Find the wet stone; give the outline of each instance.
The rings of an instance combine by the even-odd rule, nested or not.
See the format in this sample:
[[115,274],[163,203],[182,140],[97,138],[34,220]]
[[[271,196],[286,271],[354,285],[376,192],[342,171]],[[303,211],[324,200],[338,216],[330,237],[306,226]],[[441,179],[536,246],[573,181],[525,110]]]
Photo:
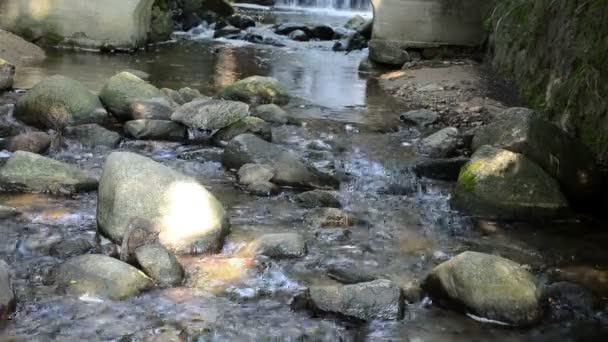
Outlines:
[[600,304],[599,298],[590,291],[579,285],[567,282],[556,282],[544,287],[542,293],[542,301],[547,308],[551,319],[556,321],[560,321],[584,318],[592,316],[595,310]]
[[276,173],[276,171],[271,166],[262,164],[245,164],[239,169],[238,174],[239,183],[243,185],[248,185],[265,182],[270,182]]
[[170,120],[172,114],[175,109],[173,105],[164,97],[160,97],[158,98],[154,98],[141,100],[137,100],[131,103],[131,110],[132,116],[130,117],[134,120],[143,119],[166,120]]
[[314,190],[306,192],[300,194],[295,197],[295,201],[300,207],[307,208],[320,208],[325,207],[338,208],[342,208],[340,203],[331,192],[326,191],[322,190]]
[[441,158],[450,157],[455,152],[458,147],[459,139],[459,131],[453,127],[447,127],[421,140],[418,145],[418,151],[422,154],[432,158]]
[[202,149],[181,152],[177,157],[178,158],[184,160],[211,161],[216,162],[221,162],[222,158],[223,150],[219,148],[206,148]]
[[264,105],[260,105],[254,109],[251,115],[262,119],[267,122],[281,124],[287,124],[289,121],[289,115],[282,108],[275,104],[268,104]]
[[31,132],[27,133],[24,133],[13,137],[9,139],[7,146],[7,150],[11,152],[19,151],[23,151],[35,153],[40,154],[47,152],[51,145],[51,137],[47,133],[41,132]]
[[401,114],[400,119],[405,123],[409,125],[424,127],[434,124],[439,119],[439,115],[435,112],[430,110],[426,110],[414,110]]
[[254,195],[261,197],[268,197],[276,195],[280,193],[280,188],[276,185],[270,182],[255,182],[246,186],[246,191]]
[[77,140],[84,146],[92,148],[99,146],[103,146],[112,148],[115,147],[119,144],[122,137],[119,133],[109,130],[97,124],[87,124],[76,126],[67,127],[64,130],[64,135],[68,138]]
[[138,248],[148,244],[152,244],[157,242],[160,229],[152,222],[148,220],[140,218],[132,218],[123,237],[120,253],[120,260],[131,263],[135,260],[134,258],[135,252]]
[[349,227],[353,226],[353,219],[351,215],[337,208],[319,208],[321,209],[316,209],[309,213],[305,218],[305,222],[316,228],[339,227]]
[[265,235],[253,241],[249,246],[249,248],[259,254],[267,256],[274,259],[299,258],[305,256],[306,252],[306,244],[303,237],[299,234],[295,233],[280,233],[276,234],[271,234]]
[[5,219],[15,217],[20,215],[21,214],[20,211],[15,208],[7,206],[1,205],[0,206],[0,219]]
[[152,244],[147,244],[136,249],[134,253],[135,259],[145,273],[157,282],[160,286],[177,286],[182,283],[184,276],[184,272],[182,267],[179,263],[174,254],[161,245],[156,243]]

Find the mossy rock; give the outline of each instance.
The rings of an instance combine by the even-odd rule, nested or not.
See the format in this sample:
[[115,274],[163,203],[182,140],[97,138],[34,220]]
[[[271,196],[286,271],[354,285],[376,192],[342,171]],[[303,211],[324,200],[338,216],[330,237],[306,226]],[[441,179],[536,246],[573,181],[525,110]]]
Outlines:
[[149,99],[159,97],[163,97],[163,93],[159,89],[147,82],[128,72],[121,72],[108,80],[100,93],[101,100],[113,115],[121,119],[129,119],[131,114],[131,103],[137,100]]
[[101,123],[107,119],[107,112],[102,105],[98,97],[87,89],[82,83],[61,75],[56,75],[43,80],[27,92],[17,103],[15,111],[15,117],[26,124],[43,129],[55,129],[59,130],[69,125],[76,125],[94,123]]
[[568,207],[568,203],[562,194],[558,183],[538,166],[524,156],[505,150],[497,149],[487,145],[479,148],[473,155],[470,161],[462,167],[458,180],[453,199],[453,203],[455,207],[477,216],[503,219],[530,220],[554,218],[564,214]]
[[277,80],[270,77],[252,76],[237,82],[225,88],[220,96],[225,99],[245,102],[251,104],[266,104],[273,103],[279,105],[286,105],[290,100],[290,95],[284,86]]
[[221,145],[226,142],[228,142],[237,136],[246,133],[252,133],[267,141],[272,141],[272,129],[270,124],[259,118],[249,116],[218,131],[213,137],[214,143]]

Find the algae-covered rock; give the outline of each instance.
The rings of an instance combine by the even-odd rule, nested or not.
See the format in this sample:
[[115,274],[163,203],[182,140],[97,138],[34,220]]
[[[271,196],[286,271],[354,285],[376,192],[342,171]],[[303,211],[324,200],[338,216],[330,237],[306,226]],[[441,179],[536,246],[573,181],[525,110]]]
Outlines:
[[242,102],[218,100],[207,100],[203,99],[186,103],[177,109],[171,116],[171,120],[181,123],[191,128],[203,130],[212,130],[221,129],[241,120],[249,115],[249,106]]
[[542,314],[535,278],[520,265],[510,260],[498,256],[474,252],[465,252],[439,265],[428,275],[423,284],[423,288],[441,305],[450,306],[464,310],[477,316],[513,325],[529,325],[539,320]]
[[223,246],[223,239],[229,230],[226,213],[220,202],[196,180],[148,158],[130,152],[114,152],[108,157],[104,166],[99,188],[97,214],[98,230],[117,243],[121,242],[129,224],[135,218],[142,218],[152,222],[159,227],[159,242],[170,250],[177,253],[195,253],[215,252]]
[[56,75],[43,80],[27,92],[17,103],[15,110],[15,118],[29,125],[43,129],[54,129],[59,130],[69,125],[76,125],[102,122],[107,119],[107,113],[97,96],[91,92],[80,82],[61,75]]
[[59,292],[77,296],[89,296],[106,298],[116,300],[122,300],[136,295],[143,290],[151,287],[152,283],[150,279],[144,273],[132,266],[119,260],[103,255],[89,254],[70,259],[56,268],[53,273],[53,280]]
[[273,103],[279,105],[286,105],[290,100],[290,95],[284,86],[277,80],[271,77],[253,76],[239,81],[225,88],[222,92],[221,96],[225,99],[237,101],[240,101],[251,104],[264,104]]
[[462,167],[458,180],[453,199],[453,203],[457,208],[462,209],[474,215],[504,219],[521,219],[525,220],[553,218],[563,213],[568,208],[568,203],[560,191],[559,184],[538,166],[523,155],[504,150],[494,148],[486,145],[479,148],[473,155],[470,161]]
[[108,79],[108,80],[101,91],[99,96],[104,104],[112,114],[119,118],[127,120],[131,118],[131,106],[134,101],[153,98],[162,97],[163,93],[157,88],[149,83],[128,72],[122,72]]
[[216,144],[221,145],[228,142],[237,136],[246,133],[250,133],[270,142],[272,139],[272,129],[270,124],[259,118],[248,116],[220,130],[213,135],[213,140]]
[[17,151],[10,157],[6,163],[0,170],[0,187],[3,191],[20,192],[34,192],[67,193],[96,190],[98,181],[86,172],[74,166],[49,158],[32,153],[23,151]]

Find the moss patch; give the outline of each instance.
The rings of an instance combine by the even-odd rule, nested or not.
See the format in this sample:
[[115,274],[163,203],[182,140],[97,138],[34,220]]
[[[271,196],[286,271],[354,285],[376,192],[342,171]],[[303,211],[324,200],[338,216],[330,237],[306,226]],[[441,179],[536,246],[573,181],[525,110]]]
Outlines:
[[458,180],[458,184],[464,191],[469,192],[473,192],[475,188],[476,176],[477,172],[481,169],[483,163],[477,162],[472,162],[467,164],[461,169]]

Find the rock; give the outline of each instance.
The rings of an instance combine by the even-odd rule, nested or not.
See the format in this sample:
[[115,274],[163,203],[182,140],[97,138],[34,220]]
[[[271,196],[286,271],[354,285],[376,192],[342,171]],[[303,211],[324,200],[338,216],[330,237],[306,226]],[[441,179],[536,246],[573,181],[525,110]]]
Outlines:
[[229,24],[242,30],[246,30],[250,27],[255,27],[256,25],[255,20],[252,18],[248,16],[244,15],[235,14],[227,18],[227,20]]
[[125,123],[125,132],[130,136],[136,139],[145,140],[183,141],[187,140],[187,128],[183,125],[172,121],[162,120],[156,120],[143,119],[139,120],[132,120]]
[[153,98],[140,100],[136,100],[131,103],[131,113],[130,118],[133,120],[143,119],[164,120],[170,120],[172,114],[175,109],[169,101],[164,97],[160,97],[158,98]]
[[354,225],[352,216],[345,212],[337,208],[319,208],[309,213],[305,218],[305,222],[316,228],[339,227],[350,227]]
[[186,103],[191,102],[195,100],[210,100],[210,98],[205,96],[201,94],[199,90],[190,88],[189,87],[185,87],[178,90],[178,93],[181,98]]
[[88,90],[82,83],[60,75],[56,75],[45,79],[28,91],[17,103],[15,111],[15,118],[29,125],[42,129],[51,129],[60,130],[66,126],[93,123],[101,123],[107,119],[107,112],[103,107],[98,97]]
[[594,314],[594,310],[599,306],[600,301],[592,292],[579,285],[567,282],[556,282],[544,287],[542,293],[542,301],[553,320],[558,321],[570,320],[578,318],[590,317]]
[[378,275],[371,271],[361,269],[356,266],[351,264],[352,265],[338,266],[332,266],[328,267],[328,276],[333,279],[343,284],[355,284],[359,283],[370,282],[378,279]]
[[241,33],[240,29],[233,26],[224,26],[226,27],[219,28],[215,30],[213,38],[220,38],[225,37],[230,38],[235,35],[237,35]]
[[127,72],[132,74],[138,77],[143,80],[148,81],[150,78],[150,74],[144,71],[135,69],[125,69],[121,71],[123,72]]
[[223,153],[223,149],[217,148],[204,148],[200,149],[185,151],[177,155],[177,158],[184,160],[194,160],[202,162],[216,162],[221,163]]
[[469,212],[474,215],[504,219],[539,219],[556,217],[568,207],[568,203],[562,194],[556,181],[523,155],[504,150],[497,149],[487,145],[479,148],[473,155],[470,161],[461,169],[453,199],[453,203],[455,207]]
[[122,72],[109,78],[98,96],[111,113],[120,119],[128,120],[133,117],[131,106],[135,100],[141,100],[162,97],[162,92],[154,86],[132,74],[127,72]]
[[373,281],[349,285],[339,286],[314,286],[308,289],[296,302],[304,302],[309,309],[316,311],[331,313],[363,320],[397,320],[403,318],[404,310],[404,303],[401,289],[391,281],[383,279]]
[[373,26],[373,19],[372,19],[365,21],[365,24],[358,28],[357,31],[360,34],[368,40],[370,40],[372,36]]
[[34,65],[43,61],[46,57],[44,50],[34,44],[29,42],[18,36],[6,31],[0,29],[0,59],[3,59],[17,67],[24,66]]
[[280,188],[276,185],[270,182],[259,182],[250,184],[245,187],[246,191],[254,195],[261,197],[268,197],[276,195],[280,193]]
[[98,181],[86,172],[81,170],[74,166],[55,160],[32,153],[23,151],[16,151],[8,160],[0,170],[0,190],[11,192],[33,192],[70,193],[88,191],[92,191],[97,189]]
[[317,208],[324,207],[341,208],[341,204],[335,197],[333,194],[327,191],[319,190],[313,190],[311,191],[305,192],[298,195],[295,198],[296,203],[301,207],[306,208]]
[[51,137],[47,133],[41,132],[31,132],[27,133],[24,133],[13,137],[9,139],[7,146],[7,150],[11,152],[20,151],[33,152],[31,153],[42,154],[47,152],[51,145]]
[[106,298],[114,300],[123,300],[136,295],[140,292],[153,286],[151,280],[143,273],[134,267],[118,260],[104,255],[89,254],[80,256],[70,259],[57,267],[53,273],[53,279],[58,291],[61,293],[78,296],[88,296]]
[[287,124],[289,121],[289,115],[280,107],[274,104],[267,104],[265,105],[261,105],[257,107],[253,110],[252,116],[260,118],[267,122],[281,124]]
[[422,154],[432,158],[443,158],[452,156],[458,147],[459,139],[459,130],[453,127],[447,127],[421,140],[418,145],[418,151]]
[[409,55],[395,43],[383,40],[377,39],[371,39],[369,42],[369,58],[373,61],[379,63],[401,67],[402,65],[410,60]]
[[64,259],[86,254],[93,247],[89,241],[85,239],[76,239],[72,240],[64,240],[57,243],[50,247],[50,254],[53,256]]
[[276,172],[272,167],[268,165],[256,164],[245,164],[239,169],[238,174],[239,183],[243,185],[249,185],[262,182],[268,182],[275,176]]
[[135,257],[138,263],[146,274],[157,282],[160,286],[178,286],[182,283],[184,276],[184,272],[182,267],[173,253],[172,253],[160,244],[149,244],[138,248],[135,251]]
[[4,219],[11,218],[18,216],[22,213],[21,212],[15,208],[2,205],[0,205],[0,220]]
[[309,38],[304,31],[300,30],[295,30],[288,34],[288,38],[289,38],[296,41],[308,41],[309,39]]
[[524,155],[537,164],[560,183],[565,194],[573,201],[584,201],[592,199],[597,195],[601,188],[601,177],[599,173],[592,154],[579,142],[569,136],[558,127],[542,118],[532,110],[524,108],[511,108],[498,115],[496,120],[486,126],[481,127],[477,130],[473,139],[472,148],[476,150],[484,145],[490,145]]
[[136,263],[135,252],[140,247],[150,244],[159,243],[160,226],[149,220],[138,217],[135,217],[130,220],[122,239],[119,256],[122,261],[133,264]]
[[277,172],[272,181],[274,184],[308,188],[336,188],[339,184],[338,180],[331,176],[320,172],[310,165],[301,160],[298,156],[291,152],[271,143],[267,142],[256,136],[251,134],[243,134],[231,140],[226,147],[224,153],[222,161],[223,165],[230,169],[238,169],[246,164],[267,164],[273,167]]
[[98,146],[102,146],[112,148],[116,147],[119,144],[122,137],[119,133],[112,131],[106,129],[97,124],[87,124],[78,126],[66,127],[64,130],[64,134],[67,138],[78,140],[83,146],[93,148]]
[[191,128],[203,130],[212,130],[221,129],[241,120],[249,115],[249,106],[242,102],[218,100],[195,100],[195,101],[187,103],[178,108],[172,115],[171,118],[174,121],[179,122]]
[[240,101],[251,104],[264,104],[273,103],[279,105],[286,105],[290,100],[290,95],[283,85],[277,80],[270,77],[252,76],[237,82],[225,88],[222,92],[221,97],[228,100]]
[[316,38],[323,41],[330,40],[332,40],[334,36],[334,31],[330,26],[324,25],[316,25],[312,30],[313,34],[312,37]]
[[158,6],[154,6],[152,9],[150,26],[150,30],[148,33],[148,40],[154,43],[159,42],[163,42],[169,40],[174,29],[173,14],[171,11],[162,11]]
[[13,85],[13,80],[15,73],[15,66],[4,60],[4,59],[0,58],[0,91],[9,90],[7,89],[12,89]]
[[202,24],[203,21],[197,13],[189,13],[184,16],[184,18],[182,24],[182,29],[187,32],[196,27],[197,27]]
[[447,181],[455,181],[458,179],[462,166],[466,164],[471,159],[464,157],[456,157],[454,158],[444,158],[424,160],[415,164],[413,170],[417,177],[425,177],[431,179]]
[[15,311],[16,307],[16,301],[11,281],[10,271],[10,267],[5,261],[0,259],[0,321],[7,320],[10,314]]
[[463,306],[466,311],[480,317],[514,325],[529,325],[538,321],[542,314],[535,278],[519,264],[504,258],[497,256],[475,252],[464,252],[434,268],[423,282],[423,289],[429,293],[433,299],[441,305],[459,307]]
[[240,3],[253,4],[261,6],[271,7],[275,5],[276,4],[276,0],[236,0],[235,3]]
[[436,123],[439,118],[439,114],[433,111],[429,110],[421,109],[423,110],[414,110],[401,114],[400,119],[406,124],[414,126],[425,127],[430,125]]
[[223,239],[229,230],[226,213],[223,207],[216,198],[194,179],[150,159],[133,153],[123,152],[114,152],[108,157],[104,166],[99,188],[97,214],[98,230],[115,242],[121,242],[131,220],[137,217],[144,218],[159,225],[159,242],[172,251],[178,253],[201,253],[217,251],[222,247]]
[[368,43],[367,39],[357,32],[356,32],[349,34],[344,44],[345,48],[345,51],[350,52],[350,51],[359,50],[363,49],[368,47]]
[[272,128],[270,124],[259,118],[248,116],[220,130],[213,135],[213,141],[218,145],[222,146],[237,136],[246,133],[251,133],[267,141],[272,141]]
[[275,234],[270,234],[264,235],[251,242],[248,248],[254,253],[263,255],[275,259],[300,258],[306,256],[306,244],[303,237],[299,234],[295,233],[279,233]]
[[355,15],[355,16],[349,19],[344,26],[345,28],[356,31],[363,27],[367,22],[367,20],[361,16],[359,15]]
[[182,105],[186,103],[185,99],[181,96],[179,92],[172,89],[166,88],[160,88],[161,92],[164,96],[166,99],[170,100],[171,103],[177,105]]
[[302,31],[307,35],[311,33],[311,29],[306,25],[295,23],[284,23],[279,25],[279,26],[275,28],[275,33],[279,35],[288,35],[293,32],[296,31]]

